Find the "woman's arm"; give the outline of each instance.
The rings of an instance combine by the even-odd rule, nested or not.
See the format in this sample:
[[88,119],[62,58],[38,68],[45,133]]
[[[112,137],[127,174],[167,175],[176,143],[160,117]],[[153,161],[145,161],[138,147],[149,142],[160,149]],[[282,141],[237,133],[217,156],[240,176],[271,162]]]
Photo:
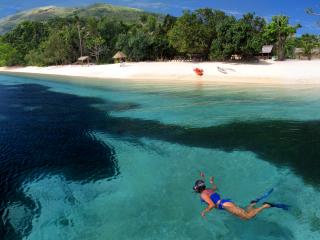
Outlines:
[[212,210],[215,206],[213,202],[210,197],[206,194],[201,194],[201,198],[208,204],[207,208],[206,208],[201,212],[201,216],[204,217],[206,213]]
[[[212,175],[210,178],[210,183],[212,187],[213,190],[215,191],[217,188],[216,184],[214,182],[214,178]],[[205,174],[202,172],[200,172],[200,175],[203,181],[205,181]]]
[[200,172],[200,177],[201,177],[204,182],[205,180],[205,174],[202,172]]
[[210,178],[210,184],[212,185],[212,189],[215,191],[217,188],[216,184],[214,182],[214,178],[212,175]]

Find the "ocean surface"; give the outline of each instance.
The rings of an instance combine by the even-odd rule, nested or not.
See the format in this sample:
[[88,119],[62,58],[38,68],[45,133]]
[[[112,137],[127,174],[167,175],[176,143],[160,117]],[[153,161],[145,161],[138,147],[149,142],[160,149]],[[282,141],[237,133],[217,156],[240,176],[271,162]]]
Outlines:
[[[292,86],[249,84],[218,84],[202,82],[187,82],[183,84],[113,81],[103,82],[79,79],[62,81],[0,75],[0,235],[3,240],[23,239],[28,240],[80,239],[89,240],[116,239],[194,239],[263,240],[320,239],[320,87],[309,85]],[[205,207],[191,188],[201,171],[214,176],[220,194],[243,207],[269,189],[275,188],[268,201],[291,204],[290,212],[279,209],[267,209],[250,221],[242,221],[224,211],[214,210],[203,219],[199,214]]]

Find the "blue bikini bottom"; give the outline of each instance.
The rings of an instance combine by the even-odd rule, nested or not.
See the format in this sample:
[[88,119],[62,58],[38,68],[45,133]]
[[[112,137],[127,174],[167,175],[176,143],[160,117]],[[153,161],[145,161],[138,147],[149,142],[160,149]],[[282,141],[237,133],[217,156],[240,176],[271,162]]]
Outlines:
[[[219,194],[218,193],[214,193],[210,195],[210,198],[218,208],[218,209],[223,210],[224,210],[223,205],[223,204],[228,202],[232,202],[232,200],[230,199],[221,199]],[[206,202],[205,201],[201,199],[202,202]],[[219,201],[219,205],[218,203]]]

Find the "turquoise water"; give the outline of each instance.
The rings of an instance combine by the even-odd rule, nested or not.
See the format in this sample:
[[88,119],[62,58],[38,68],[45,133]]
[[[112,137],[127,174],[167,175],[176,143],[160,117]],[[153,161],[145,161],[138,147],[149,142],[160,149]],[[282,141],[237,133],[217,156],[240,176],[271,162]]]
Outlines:
[[[110,82],[104,83],[92,82],[88,85],[81,82],[63,82],[39,80],[28,78],[0,76],[0,85],[13,87],[25,84],[22,90],[28,89],[28,85],[35,84],[47,87],[33,89],[34,93],[48,90],[44,95],[58,100],[63,97],[77,103],[69,106],[66,100],[63,111],[57,111],[64,102],[51,102],[47,107],[61,115],[77,114],[89,98],[100,99],[88,105],[100,112],[98,123],[86,118],[87,111],[71,121],[75,127],[84,128],[89,137],[111,149],[116,163],[116,170],[97,176],[93,172],[103,168],[103,163],[89,175],[84,175],[89,166],[78,168],[75,164],[71,167],[80,173],[70,173],[70,166],[63,165],[40,175],[30,174],[21,181],[20,192],[33,203],[31,207],[23,201],[8,198],[2,218],[18,239],[268,239],[320,239],[320,233],[319,181],[320,160],[316,161],[320,151],[320,100],[319,87],[306,85],[296,86],[241,85],[198,83],[187,83],[183,85],[165,84]],[[221,195],[232,199],[241,206],[245,206],[253,199],[271,187],[276,188],[269,201],[289,203],[293,208],[288,212],[277,209],[268,209],[250,221],[244,222],[223,211],[214,210],[204,219],[199,215],[204,206],[200,204],[199,197],[192,192],[193,183],[199,177],[199,170],[214,176]],[[36,111],[42,100],[24,107],[24,111]],[[5,122],[8,117],[4,110],[0,121]],[[22,104],[9,102],[14,108]],[[4,94],[0,97],[4,100],[10,95]],[[90,109],[89,114],[96,113]]]

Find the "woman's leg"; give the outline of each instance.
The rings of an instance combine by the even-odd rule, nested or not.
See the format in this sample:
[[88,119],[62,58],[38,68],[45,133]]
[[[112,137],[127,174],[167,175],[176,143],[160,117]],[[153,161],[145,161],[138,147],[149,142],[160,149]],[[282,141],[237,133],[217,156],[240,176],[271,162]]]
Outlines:
[[258,208],[252,208],[254,207],[249,205],[249,208],[246,210],[239,207],[233,203],[232,202],[228,202],[223,204],[223,208],[232,214],[244,220],[248,220],[254,217],[260,212],[266,208],[270,208],[271,207],[267,204],[265,204]]
[[246,209],[247,212],[251,210],[256,204],[256,202],[253,202],[249,204]]

